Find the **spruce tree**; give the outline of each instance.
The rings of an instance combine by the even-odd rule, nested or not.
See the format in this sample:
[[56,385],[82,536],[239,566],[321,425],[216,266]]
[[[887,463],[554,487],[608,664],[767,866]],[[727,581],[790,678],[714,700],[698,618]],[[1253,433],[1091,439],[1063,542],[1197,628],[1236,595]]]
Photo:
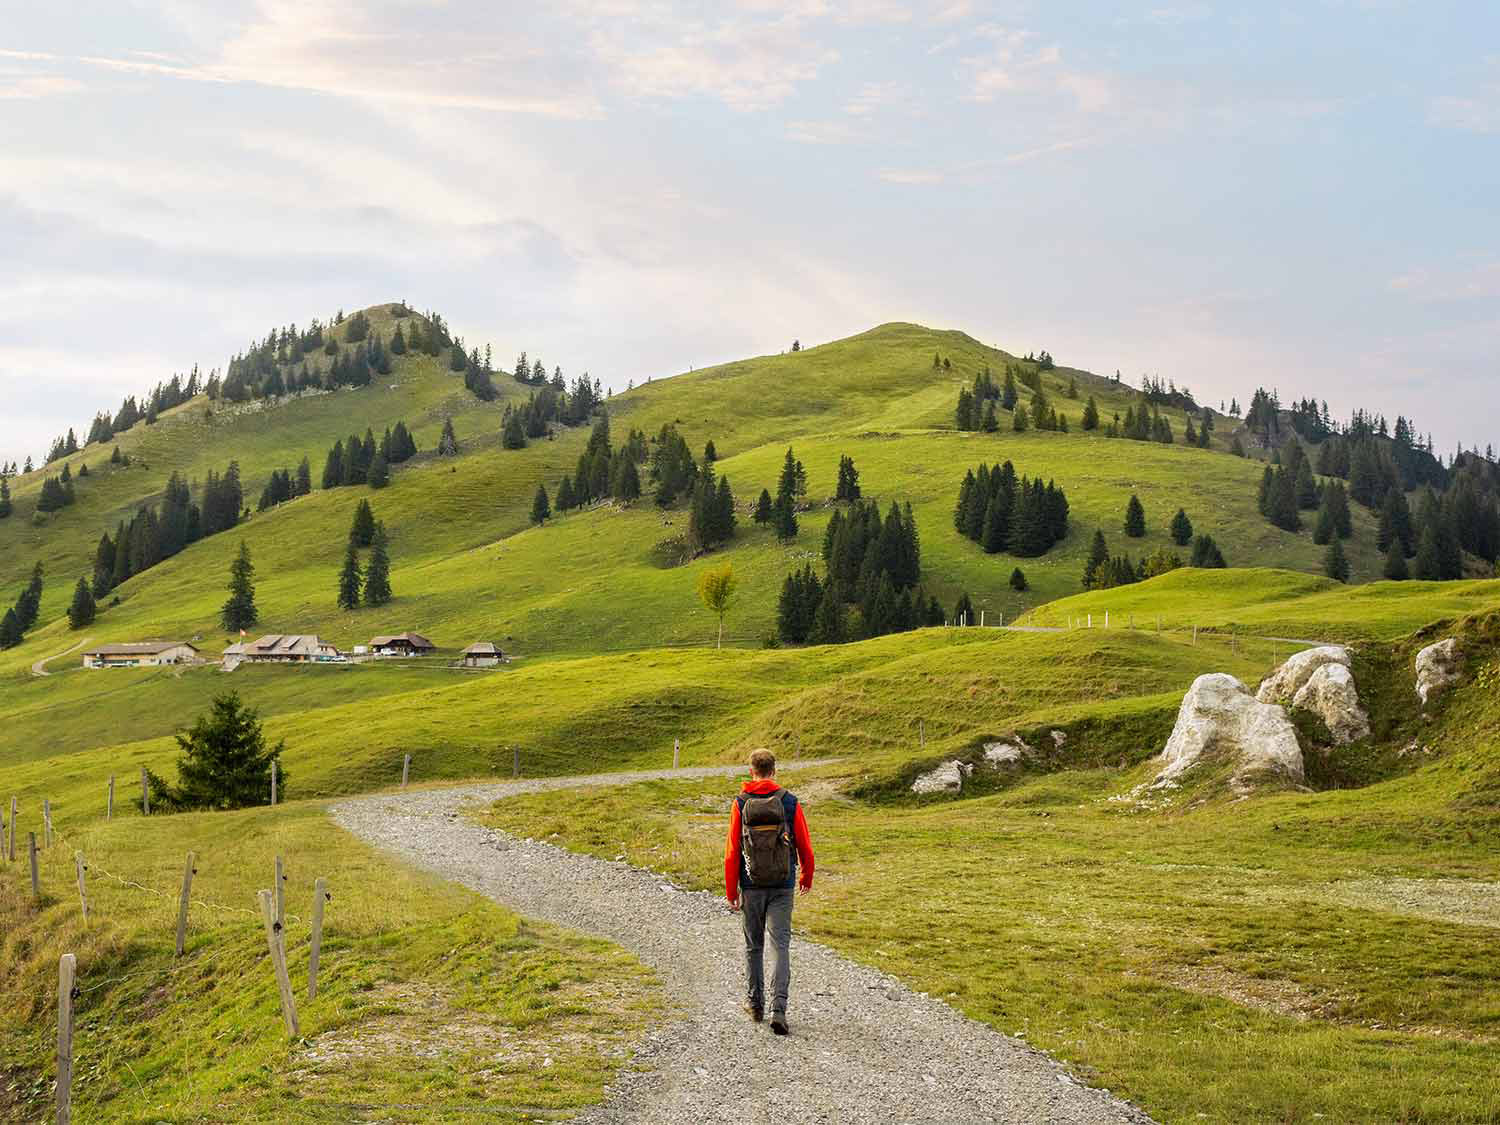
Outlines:
[[1222,554],[1215,541],[1209,536],[1200,534],[1194,541],[1193,549],[1189,566],[1200,568],[1225,568],[1226,563]]
[[310,464],[308,458],[304,455],[298,467],[295,496],[309,495],[312,489],[311,481]]
[[1091,543],[1090,551],[1083,577],[1083,585],[1086,590],[1095,588],[1103,568],[1110,558],[1105,538],[1101,530],[1096,530]]
[[87,581],[81,577],[76,586],[72,602],[68,611],[69,628],[76,630],[91,624],[95,619],[96,605]]
[[976,429],[976,421],[974,415],[974,399],[969,389],[965,388],[960,390],[958,397],[955,415],[956,428],[961,431],[968,431]]
[[1018,392],[1012,369],[1007,367],[1001,398],[1001,407],[1006,410],[1014,410],[1018,400]]
[[349,537],[350,542],[357,547],[362,548],[370,546],[373,539],[375,528],[375,520],[371,506],[368,499],[361,499],[355,513],[351,526]]
[[1392,538],[1387,551],[1383,568],[1383,575],[1387,580],[1402,581],[1406,580],[1410,577],[1404,551],[1399,538]]
[[1018,567],[1013,569],[1009,582],[1012,589],[1019,592],[1025,592],[1028,588],[1028,584],[1023,571]]
[[1026,410],[1018,407],[1013,412],[1013,431],[1018,433],[1026,431],[1029,427],[1029,418]]
[[755,523],[763,525],[772,521],[773,515],[773,504],[769,491],[763,488],[753,514],[753,519]]
[[1437,535],[1432,525],[1429,523],[1423,527],[1411,571],[1412,576],[1419,580],[1432,581],[1442,579],[1442,566]]
[[971,599],[967,592],[963,592],[956,603],[953,615],[953,625],[962,626],[977,624],[977,617]]
[[253,580],[254,570],[247,544],[242,540],[237,556],[230,569],[230,581],[228,585],[230,595],[221,612],[221,620],[226,631],[235,632],[247,629],[258,621]]
[[0,619],[0,649],[10,648],[21,643],[25,634],[20,626],[19,621],[14,609],[10,607]]
[[345,483],[343,463],[344,458],[342,441],[336,441],[334,446],[330,450],[326,460],[322,476],[322,488],[325,490],[338,487]]
[[861,495],[858,472],[851,457],[843,455],[840,459],[835,500],[842,502],[853,502],[859,499]]
[[371,553],[365,575],[363,594],[364,604],[373,607],[383,605],[391,601],[392,595],[389,577],[390,567],[387,537],[383,523],[377,521],[372,542]]
[[1097,406],[1094,398],[1091,394],[1087,400],[1082,415],[1081,428],[1086,431],[1092,431],[1097,429],[1099,425],[1099,416]]
[[779,540],[786,541],[796,538],[798,531],[798,524],[792,500],[789,495],[778,496],[773,509],[773,522]]
[[980,429],[986,433],[996,433],[1000,427],[995,402],[989,401],[985,404]]
[[389,482],[390,476],[387,461],[383,453],[377,449],[374,456],[367,474],[367,482],[371,488],[377,490],[385,487]]
[[1313,540],[1315,544],[1326,545],[1337,538],[1335,520],[1331,505],[1333,489],[1331,483],[1325,490],[1322,502],[1320,506],[1314,529]]
[[227,809],[269,804],[272,762],[278,763],[278,784],[284,796],[288,774],[278,762],[286,744],[267,745],[256,711],[245,707],[233,692],[214,698],[209,715],[201,716],[187,733],[176,735],[182,754],[177,763],[178,785],[172,788],[153,776],[152,792],[163,792],[166,806],[185,809]]
[[0,474],[0,520],[11,515],[13,507],[6,475]]
[[1325,555],[1324,566],[1326,575],[1342,583],[1348,583],[1350,575],[1350,570],[1348,561],[1342,546],[1342,541],[1334,536]]
[[357,609],[360,603],[362,579],[356,546],[352,536],[347,544],[345,557],[339,578],[337,603],[339,608],[347,610]]
[[824,589],[808,637],[809,642],[815,644],[842,644],[847,638],[847,626],[843,604],[833,583],[829,582]]
[[640,497],[642,489],[638,470],[633,457],[626,451],[622,451],[611,487],[613,497],[623,502],[634,501]]
[[574,495],[572,482],[570,477],[565,475],[558,487],[556,494],[556,502],[558,511],[568,511],[578,505]]
[[441,456],[456,456],[459,451],[459,446],[455,435],[451,417],[447,417],[445,421],[437,449],[437,453]]
[[1146,534],[1146,520],[1143,506],[1136,495],[1132,494],[1128,503],[1124,523],[1124,532],[1127,537],[1140,538]]
[[1172,521],[1170,527],[1171,537],[1174,543],[1180,546],[1187,546],[1193,539],[1193,526],[1184,509],[1179,508]]
[[544,524],[547,519],[551,517],[551,512],[547,493],[544,486],[539,485],[534,498],[530,518],[532,523],[538,525]]

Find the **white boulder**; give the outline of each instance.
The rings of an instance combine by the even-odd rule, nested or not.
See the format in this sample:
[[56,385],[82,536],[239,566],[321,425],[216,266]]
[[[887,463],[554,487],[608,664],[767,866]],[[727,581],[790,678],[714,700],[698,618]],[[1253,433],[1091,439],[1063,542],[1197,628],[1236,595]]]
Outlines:
[[910,792],[918,794],[945,793],[957,793],[961,791],[964,780],[972,770],[972,766],[957,760],[941,763],[934,769],[917,777],[910,787]]
[[1018,767],[1027,759],[1034,755],[1032,748],[1019,738],[983,744],[984,760],[986,765],[997,769]]
[[1416,691],[1420,700],[1424,705],[1450,687],[1459,680],[1462,663],[1462,654],[1456,638],[1449,638],[1419,650],[1415,660]]
[[1303,755],[1294,729],[1282,706],[1257,700],[1237,678],[1229,674],[1215,673],[1198,677],[1185,695],[1172,734],[1158,760],[1166,763],[1153,785],[1164,786],[1209,754],[1235,763],[1234,783],[1243,787],[1259,775],[1274,774],[1300,784],[1304,777]]
[[1319,666],[1298,691],[1292,701],[1294,706],[1316,713],[1323,721],[1336,743],[1345,744],[1370,736],[1368,716],[1361,704],[1352,675],[1347,666],[1337,663],[1329,663]]
[[1351,664],[1348,649],[1342,646],[1332,645],[1310,649],[1294,654],[1260,684],[1256,697],[1259,701],[1267,703],[1285,703],[1293,701],[1297,695],[1319,668],[1334,663],[1348,668]]

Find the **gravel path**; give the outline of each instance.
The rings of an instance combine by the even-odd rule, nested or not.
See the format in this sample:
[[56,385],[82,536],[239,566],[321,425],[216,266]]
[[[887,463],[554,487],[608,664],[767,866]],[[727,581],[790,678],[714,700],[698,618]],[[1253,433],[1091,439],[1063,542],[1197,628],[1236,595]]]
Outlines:
[[42,677],[51,676],[50,672],[46,671],[46,664],[69,654],[89,643],[91,637],[85,637],[79,641],[63,651],[40,659],[33,663],[31,667],[32,676]]
[[1056,1061],[874,971],[794,935],[790,1038],[778,1038],[743,1015],[740,924],[717,895],[680,890],[657,876],[621,862],[606,862],[478,826],[462,814],[463,807],[523,793],[654,779],[735,775],[743,767],[715,767],[487,784],[357,798],[334,805],[330,816],[345,829],[387,851],[526,914],[609,939],[636,954],[659,973],[675,1006],[674,1015],[638,1046],[635,1069],[623,1071],[605,1102],[580,1118],[593,1123],[830,1123],[1147,1122],[1145,1114],[1103,1092],[1079,1085]]

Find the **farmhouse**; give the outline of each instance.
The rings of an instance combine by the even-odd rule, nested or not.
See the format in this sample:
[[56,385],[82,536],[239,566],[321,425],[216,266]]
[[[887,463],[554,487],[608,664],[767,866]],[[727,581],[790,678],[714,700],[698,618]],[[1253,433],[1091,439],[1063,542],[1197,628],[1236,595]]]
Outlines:
[[343,659],[343,654],[331,643],[325,642],[315,635],[285,635],[274,634],[264,636],[255,641],[230,646],[225,652],[225,658],[244,662],[281,663],[335,662]]
[[431,641],[419,634],[407,632],[400,634],[379,636],[372,638],[369,644],[369,650],[372,654],[380,656],[403,656],[426,655],[435,651],[436,647]]
[[503,654],[500,648],[492,642],[483,641],[472,644],[463,650],[463,666],[468,667],[484,667],[497,665],[502,662]]
[[198,649],[190,643],[182,641],[151,641],[147,642],[116,643],[100,645],[83,653],[83,667],[88,668],[160,666],[194,663],[198,658]]

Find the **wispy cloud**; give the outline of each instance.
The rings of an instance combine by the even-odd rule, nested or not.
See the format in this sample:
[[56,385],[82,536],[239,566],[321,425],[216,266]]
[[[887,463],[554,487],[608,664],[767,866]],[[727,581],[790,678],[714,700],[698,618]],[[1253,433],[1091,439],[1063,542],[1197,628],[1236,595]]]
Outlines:
[[906,169],[884,169],[876,173],[878,179],[884,182],[901,185],[928,185],[940,183],[944,180],[944,176],[941,172],[934,170]]

